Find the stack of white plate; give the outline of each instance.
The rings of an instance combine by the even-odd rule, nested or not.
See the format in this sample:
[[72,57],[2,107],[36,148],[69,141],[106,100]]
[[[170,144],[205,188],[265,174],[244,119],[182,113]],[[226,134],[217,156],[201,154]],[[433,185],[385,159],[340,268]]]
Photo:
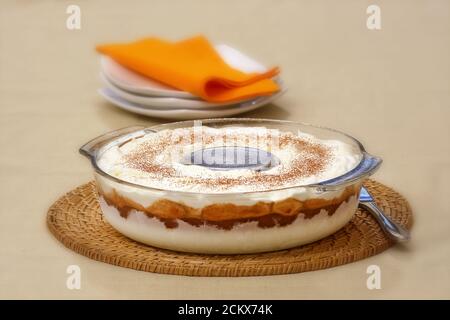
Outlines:
[[[286,91],[279,76],[274,79],[280,87],[280,91],[270,96],[262,96],[247,100],[230,103],[214,103],[203,100],[187,92],[170,87],[157,81],[141,75],[122,66],[107,56],[101,56],[101,77],[104,87],[98,91],[104,98],[118,107],[137,114],[168,119],[193,119],[231,116],[256,109],[271,102]],[[235,49],[223,44],[214,46],[224,61],[234,68],[247,73],[256,72],[260,73],[268,70],[264,66]]]

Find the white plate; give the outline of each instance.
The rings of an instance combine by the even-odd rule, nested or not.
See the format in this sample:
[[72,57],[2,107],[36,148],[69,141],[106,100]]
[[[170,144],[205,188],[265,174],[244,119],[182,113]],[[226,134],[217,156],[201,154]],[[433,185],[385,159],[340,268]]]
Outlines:
[[113,104],[122,109],[135,113],[148,116],[166,119],[174,119],[178,120],[182,119],[186,120],[219,117],[225,117],[235,115],[253,110],[263,106],[271,102],[275,99],[282,95],[286,91],[281,91],[273,95],[266,97],[259,97],[253,100],[238,104],[220,108],[194,109],[183,109],[151,108],[130,102],[114,94],[114,92],[107,88],[104,88],[99,90],[100,95]]
[[164,107],[170,109],[178,109],[182,108],[191,109],[201,109],[209,107],[214,107],[219,108],[223,106],[228,106],[232,104],[235,104],[251,100],[249,99],[235,102],[231,103],[228,102],[224,103],[216,103],[208,102],[203,100],[191,99],[187,99],[171,97],[162,97],[148,96],[131,93],[120,88],[116,86],[109,80],[105,77],[107,76],[102,73],[100,75],[102,81],[108,89],[112,91],[118,96],[124,99],[142,106],[147,106],[152,108],[157,107]]
[[[196,99],[198,98],[190,93],[173,88],[155,80],[148,78],[122,66],[116,62],[111,58],[107,56],[101,56],[100,62],[102,71],[110,82],[123,90],[133,93],[143,95],[163,97],[171,97],[189,99]],[[214,46],[218,53],[227,64],[236,69],[246,73],[257,72],[259,73],[264,72],[268,69],[258,62],[236,49],[224,44],[219,44]]]

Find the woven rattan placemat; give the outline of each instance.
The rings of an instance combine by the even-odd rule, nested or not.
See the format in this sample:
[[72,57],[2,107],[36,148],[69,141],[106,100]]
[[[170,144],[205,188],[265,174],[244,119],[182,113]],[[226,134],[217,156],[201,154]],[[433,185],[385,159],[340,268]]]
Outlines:
[[[144,245],[129,239],[117,232],[103,219],[98,203],[94,182],[89,182],[69,192],[53,204],[48,211],[47,222],[50,231],[67,247],[92,259],[120,266],[149,272],[193,276],[251,276],[296,273],[333,267],[369,257],[385,250],[393,244],[383,233],[372,216],[363,210],[359,210],[352,220],[343,228],[335,234],[316,242],[292,249],[268,253],[240,255],[204,255],[183,253],[160,249]],[[409,229],[412,224],[412,213],[406,200],[391,188],[369,179],[365,185],[374,197],[378,205],[397,222]]]

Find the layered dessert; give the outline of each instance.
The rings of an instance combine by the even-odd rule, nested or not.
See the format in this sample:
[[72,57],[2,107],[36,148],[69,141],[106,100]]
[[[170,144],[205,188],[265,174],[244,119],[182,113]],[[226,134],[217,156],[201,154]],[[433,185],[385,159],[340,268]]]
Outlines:
[[362,155],[358,147],[339,140],[322,139],[303,132],[282,131],[263,127],[222,127],[195,126],[154,131],[149,131],[116,144],[108,145],[99,152],[97,167],[108,175],[96,174],[101,208],[107,220],[120,232],[135,240],[158,247],[189,252],[225,254],[232,253],[249,253],[284,249],[314,241],[335,232],[349,221],[357,208],[361,183],[357,182],[334,190],[309,187],[348,173],[360,163]]

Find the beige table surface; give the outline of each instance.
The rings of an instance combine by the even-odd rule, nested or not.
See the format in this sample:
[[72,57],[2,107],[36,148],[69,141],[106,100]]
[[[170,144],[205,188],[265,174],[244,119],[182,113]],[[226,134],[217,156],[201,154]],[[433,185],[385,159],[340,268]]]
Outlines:
[[[0,10],[0,298],[267,298],[450,298],[450,36],[450,1],[260,1],[155,0],[114,2],[108,1],[1,1]],[[77,153],[78,147],[89,139],[110,130],[134,124],[152,125],[163,121],[124,112],[105,102],[97,93],[99,64],[94,48],[95,44],[110,41],[125,41],[149,35],[178,39],[202,32],[212,39],[232,44],[267,63],[280,65],[289,92],[274,104],[242,116],[297,120],[336,128],[358,137],[370,151],[382,157],[385,162],[375,178],[397,190],[409,199],[415,214],[413,241],[405,247],[396,247],[366,260],[322,271],[280,276],[237,278],[198,278],[145,273],[97,262],[68,250],[49,233],[45,225],[46,209],[63,193],[91,179],[89,163]],[[366,28],[366,7],[373,2],[381,6],[382,30],[372,32]],[[82,20],[81,30],[66,30],[66,6],[72,3],[81,6]],[[66,267],[72,264],[80,265],[82,290],[67,290],[66,285]],[[380,265],[382,290],[366,289],[366,268],[372,264]]]

